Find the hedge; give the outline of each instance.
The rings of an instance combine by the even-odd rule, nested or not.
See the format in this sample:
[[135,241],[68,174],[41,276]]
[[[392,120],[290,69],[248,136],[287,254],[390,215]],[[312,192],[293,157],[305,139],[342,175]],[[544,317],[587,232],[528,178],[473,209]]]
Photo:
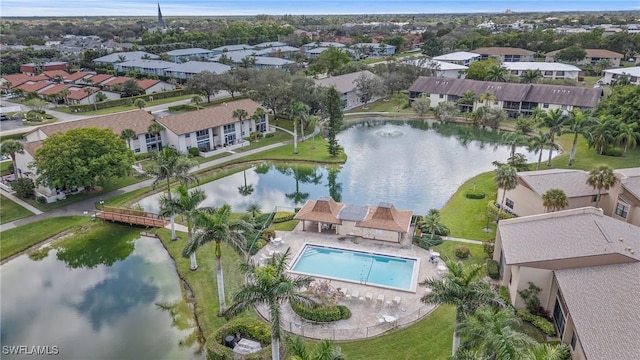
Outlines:
[[460,245],[456,247],[454,251],[455,256],[461,259],[465,259],[469,257],[470,253],[470,249],[466,246],[462,245]]
[[465,197],[469,199],[484,199],[486,196],[487,195],[483,192],[477,192],[469,191],[465,193]]
[[556,336],[556,330],[553,324],[548,320],[540,316],[535,315],[531,314],[528,310],[524,309],[517,310],[517,316],[523,320],[529,322],[534,326],[539,329],[543,332],[548,336]]
[[512,305],[507,287],[503,285],[502,284],[499,288],[499,297],[503,299],[507,305]]
[[[234,358],[234,353],[231,349],[223,345],[224,340],[226,336],[231,335],[235,336],[238,332],[243,337],[255,340],[264,345],[270,344],[271,340],[271,332],[268,324],[253,318],[238,318],[227,323],[220,328],[213,334],[207,338],[206,344],[207,360],[230,360]],[[244,359],[270,359],[271,355],[271,346],[267,345],[259,352],[247,355]]]
[[292,220],[296,214],[292,212],[277,212],[272,221],[274,223],[280,223]]
[[167,108],[169,112],[189,111],[192,111],[202,109],[198,106],[189,104],[181,104],[183,105],[170,106]]
[[305,319],[317,322],[332,322],[351,317],[351,311],[346,306],[340,305],[318,305],[313,307],[309,307],[299,303],[294,302],[290,302],[292,309],[296,314]]
[[500,275],[499,272],[499,266],[497,261],[493,260],[488,260],[486,266],[487,275],[493,279],[498,279]]
[[77,113],[105,109],[125,105],[129,103],[133,103],[136,99],[140,98],[148,102],[149,102],[151,96],[155,100],[176,97],[183,95],[188,94],[184,89],[178,89],[176,90],[154,93],[146,95],[140,95],[132,97],[104,101],[88,104],[74,105],[70,105],[69,109],[71,113]]
[[443,241],[442,237],[438,235],[434,235],[432,239],[430,235],[431,234],[422,234],[422,235],[418,237],[414,237],[414,243],[423,248],[428,249],[432,247],[437,246],[443,243]]
[[[487,204],[487,210],[490,215],[494,216],[494,217],[498,215],[498,207],[496,206],[496,202],[493,200]],[[515,215],[507,213],[503,208],[503,211],[501,211],[500,219],[511,219],[516,217]]]

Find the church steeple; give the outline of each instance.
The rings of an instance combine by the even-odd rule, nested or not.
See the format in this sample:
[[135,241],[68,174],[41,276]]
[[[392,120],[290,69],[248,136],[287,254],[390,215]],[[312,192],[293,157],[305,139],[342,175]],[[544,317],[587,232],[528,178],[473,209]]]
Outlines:
[[166,27],[165,22],[164,22],[160,7],[160,6],[158,1],[158,28],[163,29],[167,28]]

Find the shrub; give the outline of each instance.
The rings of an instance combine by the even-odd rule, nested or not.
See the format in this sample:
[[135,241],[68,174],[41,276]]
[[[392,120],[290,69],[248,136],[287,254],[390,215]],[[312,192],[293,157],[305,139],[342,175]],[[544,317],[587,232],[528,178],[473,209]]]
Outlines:
[[276,236],[276,231],[270,228],[267,228],[262,231],[261,238],[265,240],[265,241],[269,241],[272,238]]
[[487,195],[483,192],[475,191],[468,191],[465,193],[465,197],[469,199],[484,199],[486,196]]
[[191,147],[189,150],[189,154],[192,158],[193,157],[199,156],[199,149],[196,147]]
[[495,247],[493,242],[483,242],[483,250],[485,254],[488,259],[492,259],[493,257],[494,249]]
[[308,320],[318,322],[331,322],[336,321],[350,317],[351,313],[349,309],[343,306],[331,305],[318,305],[309,307],[294,301],[290,303],[294,312],[301,317]]
[[139,161],[149,159],[151,157],[151,153],[149,152],[145,153],[141,153],[137,154],[134,155],[136,160]]
[[[487,205],[487,213],[495,218],[498,214],[498,204],[493,200],[491,200]],[[503,208],[503,211],[501,212],[500,219],[511,219],[516,217],[515,215],[507,213]]]
[[603,153],[605,156],[620,157],[623,155],[623,149],[619,147],[612,147],[605,149]]
[[236,335],[238,332],[243,337],[249,338],[257,341],[263,344],[269,344],[271,340],[271,333],[269,325],[264,322],[254,318],[237,318],[227,323],[221,327],[212,335],[213,341],[219,344],[223,344],[225,337],[229,335]]
[[556,331],[553,323],[543,317],[532,314],[527,310],[523,309],[517,310],[517,316],[523,320],[528,322],[543,332],[548,336],[556,336]]
[[426,234],[422,234],[421,236],[417,237],[414,238],[414,242],[419,246],[426,249],[439,245],[443,243],[443,238],[438,235],[434,235],[433,238],[430,235]]
[[538,312],[541,306],[540,301],[537,295],[543,290],[532,282],[528,282],[528,288],[523,290],[518,291],[518,293],[522,298],[528,311],[534,314],[538,314]]
[[342,319],[347,319],[351,317],[351,312],[349,308],[343,305],[338,305],[338,308],[340,311]]
[[254,132],[250,134],[250,139],[251,141],[255,141],[261,139],[263,136],[264,135],[260,132]]
[[189,104],[183,104],[181,105],[171,106],[167,108],[169,112],[174,112],[191,111],[197,110],[201,109],[197,106]]
[[46,198],[43,196],[38,196],[36,199],[37,202],[41,204],[45,204],[46,202]]
[[499,288],[499,297],[504,300],[506,304],[512,305],[507,287],[503,285],[502,284]]
[[293,220],[295,213],[289,212],[277,212],[272,221],[274,223],[280,223],[288,221]]
[[497,261],[493,260],[488,260],[486,264],[486,267],[487,275],[493,279],[498,279],[500,274],[499,273],[499,266]]
[[24,198],[30,198],[33,196],[35,187],[33,180],[29,178],[20,178],[15,180],[11,183],[11,187],[16,193],[19,197]]
[[270,138],[275,136],[275,134],[271,132],[267,133],[265,133],[264,136],[266,138]]
[[456,247],[454,252],[455,256],[461,259],[465,259],[469,257],[470,253],[469,247],[462,245]]

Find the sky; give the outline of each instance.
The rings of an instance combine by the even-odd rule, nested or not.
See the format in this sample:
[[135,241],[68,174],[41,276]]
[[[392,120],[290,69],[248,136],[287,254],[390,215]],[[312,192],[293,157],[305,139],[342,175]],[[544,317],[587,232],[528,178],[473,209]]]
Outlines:
[[[295,1],[265,0],[260,1],[250,0],[220,1],[212,0],[160,0],[163,16],[169,18],[173,16],[209,16],[266,14],[273,15],[290,14],[294,15],[343,14],[446,13],[487,13],[504,12],[507,8],[517,12],[592,11],[640,10],[640,0],[560,0],[556,1],[546,0],[493,0],[489,1],[453,0],[344,0],[340,1],[300,0]],[[96,16],[157,16],[157,1],[151,0],[0,0],[0,17],[25,16],[31,17],[36,16],[43,17],[60,16],[73,17]]]

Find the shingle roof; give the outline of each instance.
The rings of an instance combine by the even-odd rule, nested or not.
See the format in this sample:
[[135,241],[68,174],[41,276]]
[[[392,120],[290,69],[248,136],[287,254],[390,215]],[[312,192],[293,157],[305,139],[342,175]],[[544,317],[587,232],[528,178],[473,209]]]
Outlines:
[[325,78],[323,79],[315,80],[316,85],[323,87],[335,87],[338,92],[342,93],[346,93],[352,91],[357,87],[355,81],[363,74],[369,78],[378,76],[367,70],[363,71]]
[[144,59],[134,59],[117,64],[117,66],[122,67],[138,68],[149,69],[166,69],[171,67],[175,65],[175,63],[161,60],[157,60],[153,59],[154,60]]
[[38,149],[42,146],[42,141],[34,141],[32,142],[23,143],[23,145],[24,151],[31,155],[33,157]]
[[134,79],[133,78],[122,76],[117,76],[119,77],[114,77],[109,79],[109,80],[102,83],[102,85],[109,87],[112,86],[125,83],[126,81],[130,80]]
[[[498,229],[502,243],[504,258],[507,264],[518,264],[591,257],[605,255],[609,258],[609,263],[618,263],[636,261],[640,260],[640,228],[604,215],[598,210],[592,207],[581,208],[499,221]],[[636,250],[634,254],[626,250],[627,246]]]
[[445,61],[462,61],[477,58],[481,55],[479,54],[469,52],[461,51],[460,52],[456,52],[445,54],[431,58],[434,60]]
[[631,76],[640,77],[640,66],[635,66],[637,67],[627,67],[623,68],[607,69],[603,71],[606,73],[616,74],[620,75],[625,74]]
[[51,71],[46,71],[42,73],[49,78],[53,79],[54,78],[57,76],[61,76],[63,79],[69,75],[70,74],[63,70],[49,70]]
[[221,74],[227,72],[232,68],[230,66],[215,62],[191,61],[183,63],[174,65],[167,69],[167,71],[174,72],[194,73],[195,74],[199,73],[203,71],[208,71],[217,74]]
[[382,203],[377,207],[372,209],[366,219],[363,221],[356,223],[356,226],[400,232],[408,232],[413,212],[405,210],[397,210],[392,204],[386,203]]
[[631,193],[638,199],[640,199],[640,167],[636,167],[638,168],[619,169],[614,172],[618,173],[622,175],[620,180],[622,185],[625,189]]
[[112,129],[118,136],[123,130],[128,128],[133,130],[138,134],[145,134],[149,125],[153,122],[154,117],[145,110],[133,110],[125,112],[108,115],[73,121],[65,122],[42,126],[33,131],[39,130],[50,136],[55,133],[65,132],[72,129],[78,128],[95,127],[103,129],[106,128]]
[[271,42],[266,42],[260,43],[255,45],[256,48],[264,48],[281,47],[289,45],[283,42],[275,41]]
[[161,80],[147,79],[140,79],[142,80],[137,80],[137,83],[141,88],[145,90],[161,82],[159,81]]
[[473,53],[479,54],[496,55],[533,55],[534,53],[533,51],[525,50],[527,49],[508,47],[484,47],[482,48],[478,48],[470,51]]
[[[30,77],[26,75],[22,74],[9,74],[1,76],[3,79],[10,82],[12,88],[30,80]],[[0,85],[4,86],[4,83]]]
[[254,63],[257,65],[262,65],[279,66],[296,63],[295,62],[290,60],[278,58],[276,57],[266,57],[260,56],[255,58],[256,62]]
[[69,88],[70,92],[68,96],[69,99],[77,100],[81,100],[89,96],[91,94],[89,94],[84,90],[87,88],[91,88],[93,89],[93,93],[97,93],[101,90],[99,88],[91,87],[85,87],[81,88],[75,87],[71,87],[72,88]]
[[241,44],[237,45],[228,45],[222,46],[212,49],[212,51],[216,51],[229,52],[240,50],[250,49],[253,48],[249,45],[245,44]]
[[[582,170],[560,169],[553,169],[551,170],[544,170],[520,172],[518,174],[519,178],[530,188],[539,195],[541,196],[549,190],[554,188],[563,190],[568,198],[597,195],[598,191],[586,183],[588,177],[588,173]],[[604,189],[603,194],[607,193]]]
[[180,49],[169,51],[167,53],[168,55],[173,56],[198,55],[196,54],[208,54],[212,52],[211,50],[200,48],[190,48],[186,49]]
[[192,111],[180,114],[172,115],[157,119],[157,122],[177,135],[180,135],[233,123],[239,120],[233,117],[233,112],[238,109],[244,109],[251,116],[260,105],[252,100],[244,99],[226,103],[200,110]]
[[[608,50],[604,49],[584,49],[587,57],[592,58],[590,57],[607,58],[623,58],[625,55]],[[557,50],[546,53],[545,56],[549,57],[553,57],[563,50],[562,48],[561,50]]]
[[114,53],[101,57],[94,59],[93,62],[103,62],[114,63],[119,61],[119,56],[124,56],[125,61],[136,60],[140,59],[145,56],[154,59],[160,58],[158,56],[153,54],[141,51],[133,51],[131,52],[120,52]]
[[316,221],[319,222],[337,224],[342,224],[342,220],[338,220],[338,214],[340,210],[344,205],[336,202],[331,198],[320,198],[317,200],[308,200],[302,208],[297,213],[294,218],[298,220]]
[[586,358],[595,359],[637,360],[640,352],[640,263],[608,265],[560,270],[554,272],[561,292],[583,348]]
[[97,85],[100,84],[105,81],[112,78],[113,76],[114,75],[106,74],[98,74],[87,78],[87,80],[90,80],[93,84]]
[[41,81],[35,82],[27,81],[29,82],[25,83],[13,88],[17,88],[22,90],[26,93],[33,92],[35,92],[45,87],[50,85],[49,83]]
[[51,95],[59,93],[64,89],[65,89],[69,88],[65,85],[61,84],[55,84],[55,85],[48,87],[38,92],[42,95]]
[[592,88],[584,88],[568,86],[533,84],[525,84],[481,81],[462,79],[440,78],[420,76],[409,89],[410,92],[416,92],[442,94],[461,96],[469,89],[478,95],[487,92],[492,92],[498,101],[522,101],[568,105],[592,108],[597,105],[602,94],[602,89]]

